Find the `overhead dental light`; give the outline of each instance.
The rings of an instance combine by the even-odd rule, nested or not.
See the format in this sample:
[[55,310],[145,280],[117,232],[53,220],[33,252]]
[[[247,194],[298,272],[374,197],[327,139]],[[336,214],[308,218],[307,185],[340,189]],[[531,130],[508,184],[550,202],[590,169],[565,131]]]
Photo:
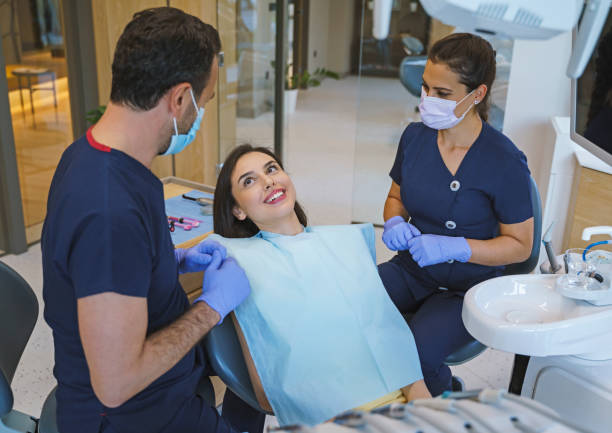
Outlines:
[[376,39],[380,40],[384,40],[388,37],[389,31],[393,0],[374,0],[373,19],[373,35]]
[[[571,78],[578,78],[582,73],[596,44],[609,11],[612,0],[420,0],[423,7],[429,15],[448,25],[459,27],[465,31],[504,36],[514,39],[548,39],[565,32],[571,31],[577,24],[581,14],[584,11],[566,74]],[[374,35],[378,38],[387,36],[389,21],[383,19],[384,13],[390,17],[392,0],[374,0]]]

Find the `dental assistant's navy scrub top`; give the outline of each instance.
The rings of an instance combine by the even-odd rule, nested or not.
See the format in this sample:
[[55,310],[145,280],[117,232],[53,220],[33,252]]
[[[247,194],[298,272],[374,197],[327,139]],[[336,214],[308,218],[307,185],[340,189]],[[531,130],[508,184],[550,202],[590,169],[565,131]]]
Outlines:
[[[530,195],[530,174],[525,156],[508,138],[484,121],[479,135],[464,157],[456,173],[452,175],[446,166],[438,149],[437,140],[438,131],[419,122],[410,124],[402,135],[394,164],[390,172],[391,179],[400,186],[402,202],[414,225],[423,233],[483,240],[498,237],[499,223],[508,224],[520,223],[533,216]],[[463,292],[479,282],[501,275],[504,266],[487,266],[470,263],[448,262],[420,268],[407,250],[398,252],[402,263],[408,272],[428,287],[443,287],[453,291]]]
[[[508,138],[483,121],[481,132],[464,157],[455,175],[449,172],[440,154],[437,143],[438,131],[419,123],[411,123],[402,135],[395,162],[390,173],[393,181],[399,185],[403,205],[412,218],[411,222],[423,233],[485,240],[498,236],[499,223],[512,224],[525,221],[533,215],[530,197],[530,176],[525,157]],[[451,388],[452,376],[450,369],[443,363],[447,356],[472,340],[461,319],[463,296],[466,290],[478,283],[501,274],[503,266],[488,266],[450,261],[421,268],[412,258],[410,251],[401,251],[389,261],[379,265],[379,274],[391,299],[402,313],[413,313],[409,324],[415,338],[425,382],[432,395],[436,396]]]
[[87,136],[79,139],[66,149],[58,166],[51,185],[42,237],[44,313],[45,319],[53,331],[55,354],[54,374],[57,380],[58,428],[63,433],[96,433],[100,431],[135,432],[193,432],[200,423],[200,431],[217,431],[224,422],[213,416],[211,425],[203,414],[207,413],[195,391],[204,367],[202,349],[198,346],[190,351],[176,365],[141,392],[116,409],[104,407],[94,394],[79,333],[77,317],[77,299],[104,292],[111,292],[148,299],[148,335],[175,320],[189,308],[189,302],[178,280],[178,270],[165,213],[162,183],[146,167],[126,154],[95,142],[89,130]]

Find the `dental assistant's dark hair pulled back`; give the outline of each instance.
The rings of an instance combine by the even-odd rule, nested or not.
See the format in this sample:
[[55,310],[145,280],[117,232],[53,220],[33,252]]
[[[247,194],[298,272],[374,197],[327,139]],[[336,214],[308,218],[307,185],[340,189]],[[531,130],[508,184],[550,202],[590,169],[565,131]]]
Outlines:
[[489,42],[479,36],[468,33],[453,33],[439,40],[433,45],[428,54],[428,59],[434,63],[443,63],[459,76],[459,81],[466,86],[468,94],[482,84],[487,85],[487,92],[483,100],[474,108],[482,119],[486,121],[488,117],[489,105],[489,96],[491,92],[491,87],[496,75],[496,54]]
[[221,47],[220,40],[217,30],[195,17],[175,8],[167,7],[158,7],[144,10],[134,14],[132,21],[127,25],[117,43],[112,66],[112,81],[110,98],[113,103],[125,105],[135,110],[149,110],[155,107],[166,92],[174,86],[184,82],[191,84],[196,101],[207,84],[215,56],[219,54]]
[[[231,177],[237,163],[241,157],[249,153],[256,152],[265,154],[273,158],[284,171],[283,166],[275,154],[268,149],[263,147],[254,147],[249,144],[244,144],[235,148],[227,157],[224,162],[218,178],[214,196],[213,212],[214,232],[226,238],[247,238],[255,235],[261,230],[248,217],[242,221],[236,218],[233,213],[233,208],[237,205],[232,192],[232,188]],[[296,200],[294,208],[298,219],[303,226],[307,226],[307,218],[305,212]]]

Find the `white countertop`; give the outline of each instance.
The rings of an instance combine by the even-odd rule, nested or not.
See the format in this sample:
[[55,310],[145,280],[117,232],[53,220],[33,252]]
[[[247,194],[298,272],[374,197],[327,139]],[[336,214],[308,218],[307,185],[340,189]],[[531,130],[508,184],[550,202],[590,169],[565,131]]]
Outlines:
[[578,161],[581,166],[602,172],[612,175],[612,166],[606,163],[585,149],[573,142],[574,146],[574,153]]

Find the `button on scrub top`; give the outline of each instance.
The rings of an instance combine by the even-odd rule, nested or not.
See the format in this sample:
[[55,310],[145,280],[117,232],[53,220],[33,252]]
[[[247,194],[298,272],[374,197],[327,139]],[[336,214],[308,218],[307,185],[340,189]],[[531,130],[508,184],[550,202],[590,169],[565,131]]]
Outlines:
[[[431,129],[420,122],[410,124],[402,135],[394,164],[390,172],[391,179],[400,186],[403,205],[412,218],[411,222],[423,233],[487,240],[498,236],[499,223],[510,224],[522,222],[533,216],[530,198],[529,179],[530,174],[525,156],[507,137],[484,122],[480,134],[468,151],[454,175],[449,171],[440,154],[437,143],[437,130]],[[480,282],[501,274],[503,267],[492,267],[468,263],[448,262],[421,268],[413,260],[408,251],[400,251],[405,267],[427,286],[440,286],[463,291]]]

